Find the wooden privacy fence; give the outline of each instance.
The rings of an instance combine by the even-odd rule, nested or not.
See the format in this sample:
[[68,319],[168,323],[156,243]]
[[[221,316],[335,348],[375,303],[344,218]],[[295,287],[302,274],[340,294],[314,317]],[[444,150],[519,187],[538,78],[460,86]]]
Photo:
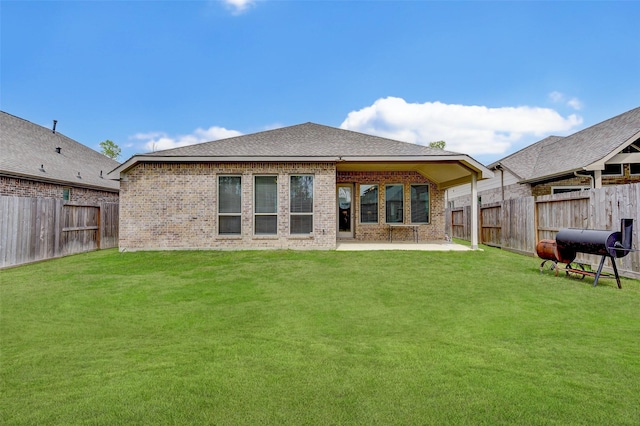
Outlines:
[[0,268],[100,249],[118,247],[118,235],[119,207],[118,203],[102,203],[91,205],[67,202],[57,199],[0,196]]
[[[523,254],[534,255],[537,242],[543,239],[554,239],[558,231],[563,228],[599,229],[620,231],[620,218],[634,218],[633,249],[638,250],[640,246],[640,184],[609,186],[603,188],[536,197],[526,197],[480,206],[478,215],[479,243],[498,247]],[[471,240],[471,206],[446,210],[446,233],[452,237],[467,240]],[[640,278],[640,251],[634,251],[627,256],[617,260],[620,274],[634,278]],[[575,261],[596,266],[601,257],[579,253]]]

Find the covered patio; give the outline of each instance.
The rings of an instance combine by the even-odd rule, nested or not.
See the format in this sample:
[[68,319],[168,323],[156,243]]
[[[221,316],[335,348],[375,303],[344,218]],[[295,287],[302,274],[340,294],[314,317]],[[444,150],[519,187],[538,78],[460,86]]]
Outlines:
[[[477,182],[493,176],[491,172],[479,163],[466,155],[437,150],[427,155],[423,153],[361,156],[341,156],[336,164],[337,202],[337,213],[338,224],[336,250],[417,250],[460,251],[478,248],[477,217],[478,213]],[[444,240],[445,220],[445,189],[466,183],[471,186],[472,222],[470,248],[449,243]],[[342,221],[345,211],[348,220]],[[368,197],[373,190],[373,197]]]

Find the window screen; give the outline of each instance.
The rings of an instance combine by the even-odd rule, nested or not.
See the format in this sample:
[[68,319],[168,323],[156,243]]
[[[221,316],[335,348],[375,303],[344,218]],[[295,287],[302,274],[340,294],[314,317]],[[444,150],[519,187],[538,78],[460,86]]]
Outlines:
[[378,185],[360,185],[360,223],[378,223]]
[[429,185],[411,185],[411,223],[429,223]]
[[260,235],[273,235],[277,234],[277,176],[256,176],[255,178],[254,197],[255,195],[254,204],[255,234]]
[[241,220],[242,198],[241,176],[220,176],[218,182],[218,233],[221,235],[237,235],[241,234]]
[[290,234],[308,234],[312,232],[313,228],[313,176],[309,175],[291,176],[290,181]]

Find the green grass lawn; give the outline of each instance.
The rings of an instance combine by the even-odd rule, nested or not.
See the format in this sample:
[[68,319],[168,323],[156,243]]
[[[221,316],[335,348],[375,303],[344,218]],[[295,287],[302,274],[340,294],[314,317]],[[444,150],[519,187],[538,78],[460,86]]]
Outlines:
[[623,290],[617,290],[615,280],[602,278],[595,289],[591,277],[581,280],[538,273],[538,260],[486,247],[483,252],[310,252],[276,251],[218,252],[214,251],[119,253],[115,250],[101,251],[0,271],[1,343],[0,424],[481,424],[640,425],[640,281],[622,279]]

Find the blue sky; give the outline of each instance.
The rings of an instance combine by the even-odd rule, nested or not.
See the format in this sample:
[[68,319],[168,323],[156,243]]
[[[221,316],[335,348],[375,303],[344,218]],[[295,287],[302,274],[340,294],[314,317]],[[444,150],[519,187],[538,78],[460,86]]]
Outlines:
[[46,127],[56,118],[60,132],[97,150],[101,140],[111,139],[123,149],[120,161],[139,153],[307,122],[313,122],[422,144],[445,139],[448,150],[467,153],[486,165],[550,134],[566,135],[640,106],[640,2],[405,1],[110,1],[4,1],[0,1],[0,109]]

